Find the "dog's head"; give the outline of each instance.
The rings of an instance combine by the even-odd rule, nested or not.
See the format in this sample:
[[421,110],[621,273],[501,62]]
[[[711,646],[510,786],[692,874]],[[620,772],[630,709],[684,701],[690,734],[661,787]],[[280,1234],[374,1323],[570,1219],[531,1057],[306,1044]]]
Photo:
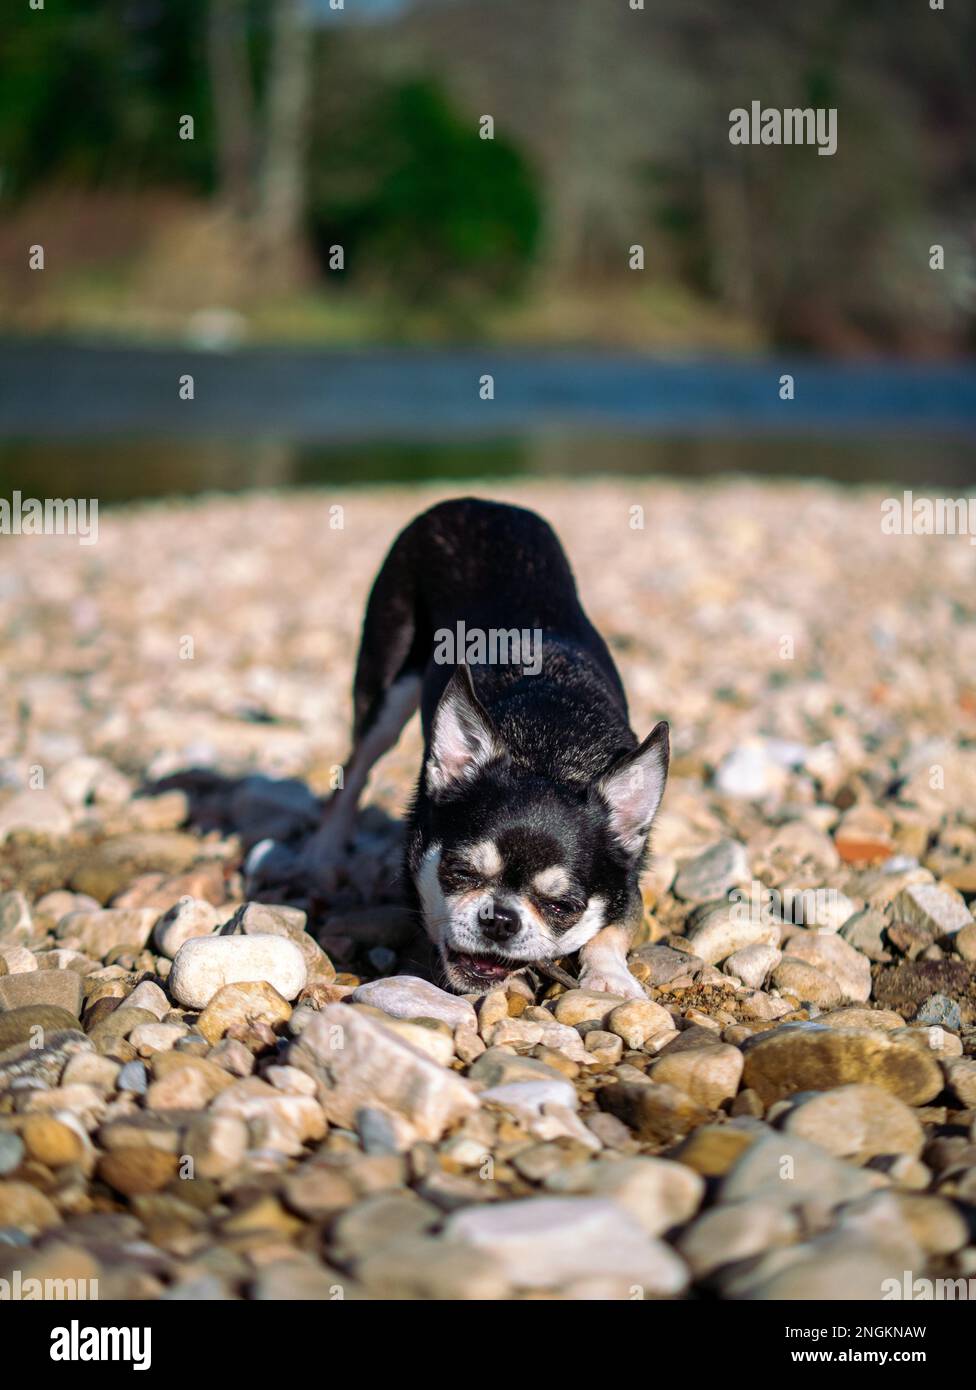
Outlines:
[[589,784],[550,781],[515,765],[490,717],[476,697],[467,668],[461,667],[447,686],[436,710],[422,776],[427,813],[410,860],[427,932],[438,949],[447,985],[459,992],[485,992],[532,962],[553,960],[579,949],[607,923],[620,920],[632,906],[650,827],[663,793],[668,767],[668,725],[660,722],[641,746],[616,761]]

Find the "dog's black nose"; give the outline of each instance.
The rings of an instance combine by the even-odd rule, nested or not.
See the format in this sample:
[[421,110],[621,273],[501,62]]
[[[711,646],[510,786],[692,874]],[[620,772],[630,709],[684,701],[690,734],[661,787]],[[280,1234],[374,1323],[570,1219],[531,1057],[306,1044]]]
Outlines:
[[494,942],[500,944],[507,942],[517,934],[520,928],[520,921],[517,911],[494,901],[490,915],[486,915],[482,925],[482,930],[485,937]]

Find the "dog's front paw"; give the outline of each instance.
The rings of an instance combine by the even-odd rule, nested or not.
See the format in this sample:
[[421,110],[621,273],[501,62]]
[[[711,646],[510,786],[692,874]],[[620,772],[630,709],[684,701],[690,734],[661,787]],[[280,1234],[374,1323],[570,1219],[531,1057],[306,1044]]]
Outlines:
[[603,968],[584,969],[579,978],[579,988],[595,992],[604,992],[627,999],[642,999],[647,997],[642,985],[625,966],[613,969]]

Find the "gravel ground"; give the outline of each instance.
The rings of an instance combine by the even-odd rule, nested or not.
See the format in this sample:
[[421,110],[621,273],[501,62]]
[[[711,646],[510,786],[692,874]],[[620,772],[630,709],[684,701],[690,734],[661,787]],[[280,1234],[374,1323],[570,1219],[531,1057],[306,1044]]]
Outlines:
[[96,546],[60,536],[0,541],[0,918],[0,1279],[96,1279],[101,1298],[880,1298],[921,1279],[976,1277],[976,651],[976,551],[963,539],[883,535],[879,493],[734,480],[715,484],[535,483],[483,490],[538,509],[556,525],[577,571],[584,602],[618,657],[638,733],[668,717],[675,755],[645,885],[646,922],[630,964],[647,995],[636,1002],[520,980],[477,1001],[448,995],[413,974],[412,923],[398,898],[399,815],[419,764],[416,727],[376,771],[352,859],[329,898],[246,884],[241,863],[260,839],[300,843],[345,752],[351,675],[365,592],[395,532],[444,489],[213,498],[103,513]]

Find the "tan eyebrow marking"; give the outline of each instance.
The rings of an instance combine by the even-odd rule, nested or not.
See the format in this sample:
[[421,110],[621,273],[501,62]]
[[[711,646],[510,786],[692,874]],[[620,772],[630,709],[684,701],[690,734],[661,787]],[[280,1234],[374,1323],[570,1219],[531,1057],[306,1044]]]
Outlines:
[[487,838],[468,847],[465,851],[465,857],[473,869],[486,877],[494,877],[501,873],[503,866],[503,860],[494,842]]
[[557,895],[567,891],[570,885],[569,877],[565,869],[559,865],[552,865],[536,874],[532,881],[533,887],[537,892],[547,895]]

